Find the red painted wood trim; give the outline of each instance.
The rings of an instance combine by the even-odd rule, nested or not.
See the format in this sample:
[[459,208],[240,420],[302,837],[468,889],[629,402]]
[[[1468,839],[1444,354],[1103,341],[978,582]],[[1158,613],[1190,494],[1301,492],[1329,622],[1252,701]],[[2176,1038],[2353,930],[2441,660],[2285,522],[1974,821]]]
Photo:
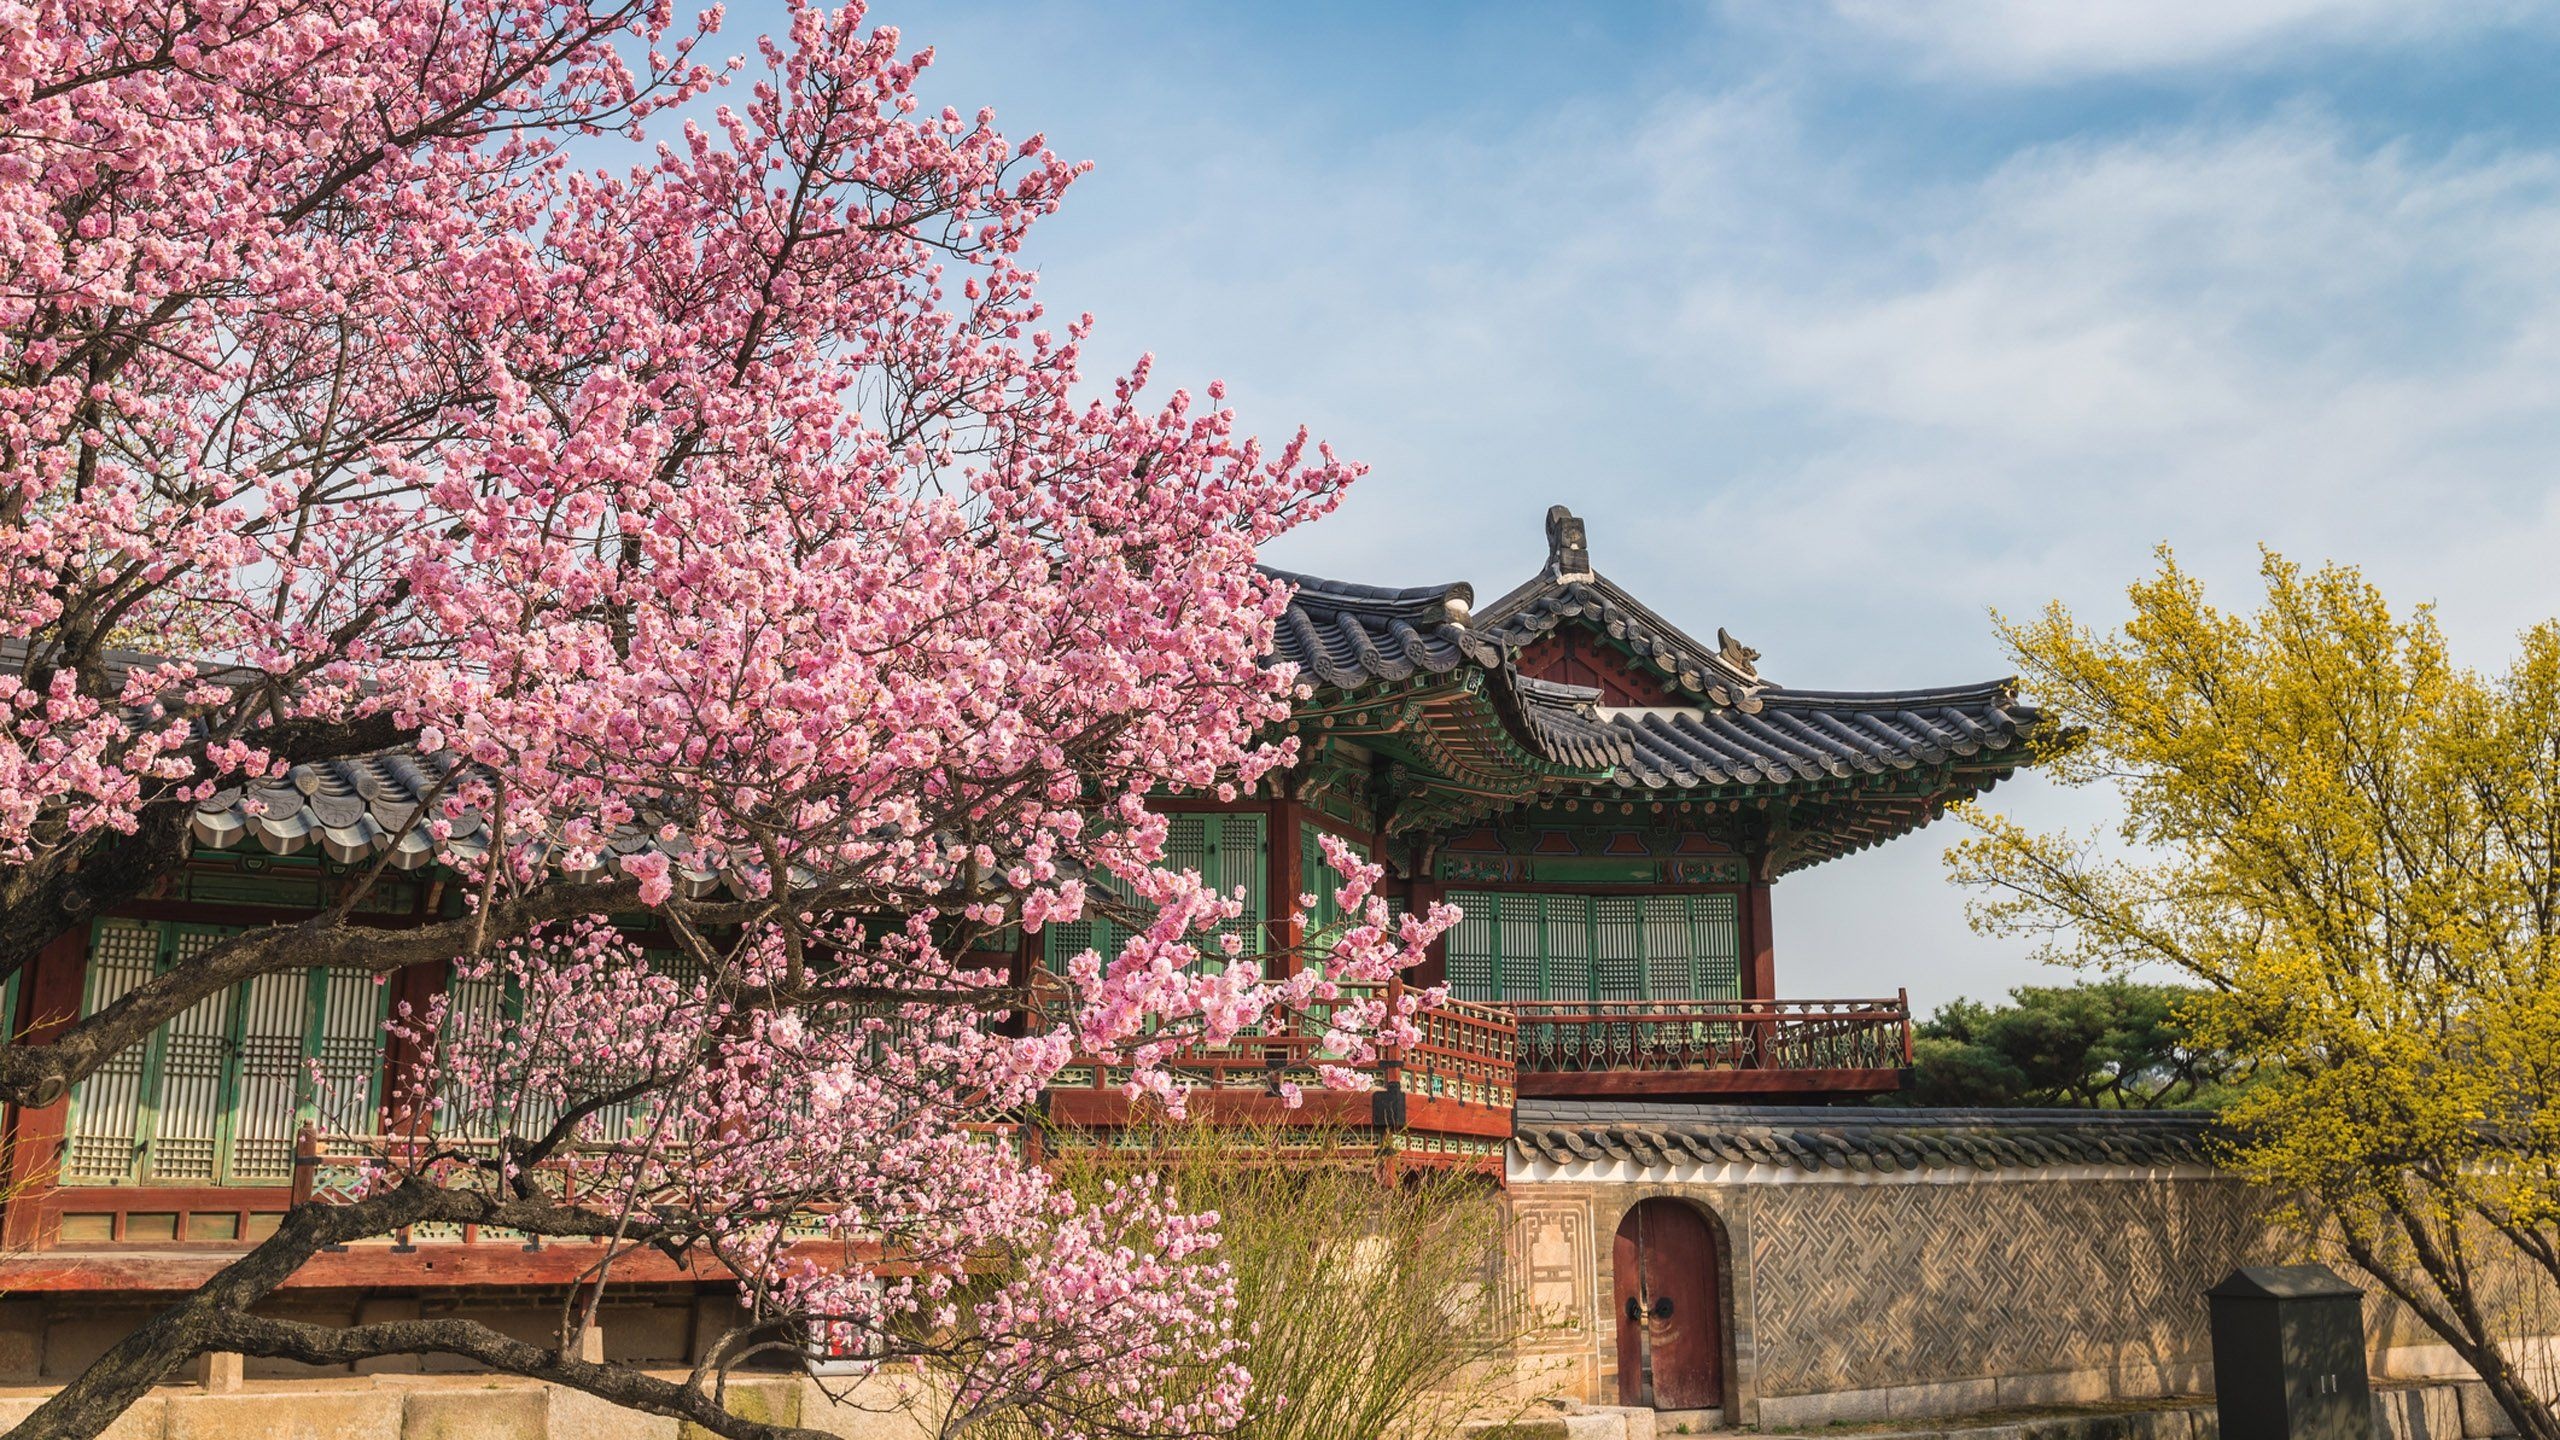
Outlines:
[[1714,894],[1744,895],[1750,887],[1731,884],[1651,884],[1556,881],[1464,881],[1448,882],[1449,888],[1496,893],[1564,893],[1599,896],[1624,896]]
[[[314,1256],[283,1283],[286,1289],[433,1288],[484,1285],[564,1285],[583,1277],[605,1253],[601,1243],[555,1241],[531,1251],[514,1242],[424,1244],[405,1254],[386,1244],[369,1244]],[[76,1251],[54,1250],[0,1259],[0,1287],[12,1292],[178,1292],[193,1289],[247,1251],[244,1246]],[[612,1274],[618,1282],[674,1283],[731,1279],[727,1269],[707,1260],[695,1269],[683,1269],[659,1252],[631,1248],[614,1257]]]
[[1620,1097],[1679,1098],[1751,1096],[1761,1098],[1792,1096],[1812,1098],[1837,1095],[1890,1093],[1906,1088],[1909,1072],[1899,1069],[1815,1069],[1793,1070],[1730,1069],[1726,1070],[1656,1071],[1524,1072],[1517,1077],[1517,1093],[1523,1098],[1607,1098]]
[[[177,899],[137,899],[120,902],[104,913],[109,917],[246,928],[294,926],[308,921],[326,908],[322,906],[256,905],[233,902],[205,902]],[[347,917],[348,928],[393,931],[416,928],[444,917],[429,915],[368,912]]]
[[1364,830],[1312,806],[1296,805],[1299,820],[1339,837],[1356,843],[1374,859],[1383,854],[1383,836],[1380,832]]
[[1743,890],[1745,963],[1743,970],[1743,999],[1772,999],[1776,997],[1772,927],[1771,883],[1762,881],[1747,885]]
[[1303,859],[1299,826],[1307,808],[1288,798],[1271,803],[1266,826],[1266,896],[1270,900],[1268,924],[1273,948],[1283,956],[1281,974],[1295,974],[1302,965],[1296,949],[1304,943],[1307,931],[1306,919],[1299,906],[1300,876]]
[[1188,797],[1151,797],[1147,802],[1148,808],[1160,813],[1268,813],[1283,801],[1253,800],[1221,801],[1214,798]]
[[[1420,988],[1428,988],[1446,983],[1446,935],[1434,939],[1427,948],[1425,959],[1408,972],[1408,983]],[[1430,907],[1446,898],[1446,885],[1432,879],[1417,877],[1408,884],[1408,906],[1416,914],[1426,913]]]
[[1534,678],[1601,689],[1606,705],[1677,706],[1691,703],[1691,698],[1675,693],[1666,682],[1645,670],[1604,639],[1579,627],[1552,631],[1522,648],[1515,659],[1519,672]]
[[[0,1219],[0,1247],[21,1251],[37,1244],[46,1217],[39,1201],[58,1166],[58,1153],[67,1122],[68,1100],[40,1109],[12,1107],[7,1121],[7,1194],[15,1198]],[[21,987],[19,1013],[9,1019],[23,1043],[42,1044],[61,1032],[79,1015],[91,925],[83,921],[40,949]]]
[[[1371,1095],[1366,1092],[1310,1091],[1293,1111],[1278,1097],[1247,1091],[1195,1093],[1188,1101],[1187,1115],[1199,1123],[1332,1129],[1367,1127],[1371,1117]],[[1469,1104],[1451,1100],[1409,1096],[1405,1132],[1507,1139],[1512,1131],[1511,1107]],[[1055,1126],[1109,1130],[1127,1127],[1145,1102],[1134,1104],[1118,1090],[1052,1090],[1049,1117]]]
[[[400,1090],[418,1060],[419,1047],[413,1040],[395,1033],[388,1037],[380,1092],[385,1106],[385,1133],[399,1133],[407,1129],[410,1117]],[[451,962],[430,962],[398,970],[392,977],[391,1016],[396,1019],[403,1004],[416,1016],[424,1016],[432,1002],[446,991],[451,977]]]

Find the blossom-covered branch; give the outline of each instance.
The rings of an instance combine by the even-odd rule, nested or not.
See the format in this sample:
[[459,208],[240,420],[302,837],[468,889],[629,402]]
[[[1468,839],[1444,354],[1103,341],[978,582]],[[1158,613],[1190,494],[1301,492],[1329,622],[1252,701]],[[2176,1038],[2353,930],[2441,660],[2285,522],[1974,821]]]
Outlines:
[[[1169,1099],[1160,1061],[1282,1015],[1323,1016],[1344,1065],[1408,1037],[1413,997],[1382,992],[1449,916],[1389,917],[1358,860],[1338,854],[1351,921],[1298,957],[1245,957],[1215,938],[1236,901],[1163,866],[1165,793],[1237,795],[1294,754],[1280,734],[1293,677],[1261,663],[1288,595],[1252,563],[1262,542],[1330,506],[1356,470],[1301,434],[1270,448],[1244,434],[1219,388],[1161,390],[1146,360],[1097,376],[1090,317],[1047,318],[1021,248],[1083,168],[977,114],[920,105],[925,52],[847,9],[791,3],[781,30],[725,60],[663,0],[245,0],[177,7],[126,0],[0,0],[0,970],[17,970],[67,928],[172,884],[190,860],[199,808],[247,813],[306,766],[399,750],[434,781],[416,805],[380,820],[324,911],[180,957],[111,1006],[0,1047],[0,1099],[41,1106],[189,1006],[260,973],[452,962],[459,982],[442,1007],[400,1021],[419,1063],[388,1110],[346,1122],[379,1137],[370,1196],[292,1225],[68,1386],[22,1433],[85,1436],[185,1357],[217,1343],[304,1355],[410,1342],[389,1331],[334,1341],[241,1319],[317,1246],[467,1210],[534,1232],[608,1237],[589,1295],[632,1245],[703,1257],[736,1275],[760,1324],[833,1324],[953,1366],[960,1410],[1018,1407],[1062,1435],[1215,1428],[1241,1378],[1161,1415],[1127,1378],[1166,1362],[1237,1363],[1208,1230],[1139,1189],[1095,1211],[1069,1204],[991,1132],[1078,1050],[1112,1056]],[[1146,914],[1122,952],[1077,957],[1054,983],[988,965],[982,947],[1079,916],[1107,887]],[[452,904],[393,929],[357,902],[423,844]],[[444,1333],[431,1343],[578,1385],[584,1371]],[[1004,1255],[1041,1259],[993,1294],[972,1278]]]

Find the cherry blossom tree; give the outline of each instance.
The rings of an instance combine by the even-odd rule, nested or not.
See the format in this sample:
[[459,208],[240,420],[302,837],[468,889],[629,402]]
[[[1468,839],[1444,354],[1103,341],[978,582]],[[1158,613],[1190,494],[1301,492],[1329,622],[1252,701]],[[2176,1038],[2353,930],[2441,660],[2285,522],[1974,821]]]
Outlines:
[[[847,10],[792,3],[785,31],[716,61],[717,10],[688,24],[664,0],[0,0],[0,714],[0,974],[69,929],[178,875],[198,803],[303,764],[406,747],[432,762],[437,788],[321,914],[230,936],[91,1015],[0,1047],[0,1101],[40,1107],[191,1005],[255,975],[327,964],[377,972],[446,960],[519,998],[503,1024],[406,1015],[418,1052],[360,1192],[294,1211],[277,1234],[121,1343],[18,1433],[86,1437],[193,1355],[216,1348],[326,1362],[433,1349],[573,1385],[737,1437],[780,1433],[720,1408],[717,1363],[684,1385],[578,1359],[571,1314],[559,1346],[533,1346],[460,1319],[326,1328],[251,1313],[318,1249],[429,1222],[472,1222],[705,1258],[738,1276],[751,1321],[728,1360],[815,1324],[939,1364],[950,1427],[1007,1411],[1054,1435],[1196,1434],[1228,1422],[1245,1372],[1208,1225],[1140,1183],[1080,1210],[1014,1155],[1000,1127],[1076,1049],[1113,1057],[1162,1094],[1161,1059],[1292,1010],[1325,1016],[1347,1061],[1407,1030],[1373,989],[1451,917],[1387,918],[1356,859],[1337,856],[1356,918],[1299,965],[1266,967],[1211,938],[1239,903],[1164,867],[1160,793],[1233,795],[1282,763],[1289,674],[1259,664],[1287,595],[1251,565],[1258,544],[1328,507],[1357,471],[1302,435],[1269,450],[1241,433],[1217,386],[1153,398],[1147,361],[1099,381],[1084,368],[1092,321],[1045,319],[1020,247],[1082,167],[915,94],[929,56]],[[1040,995],[985,957],[990,939],[1128,903],[1145,925],[1120,954],[1080,956]],[[361,898],[414,833],[469,895],[463,914],[395,930],[364,922]],[[1141,1377],[1177,1364],[1219,1377],[1183,1403],[1142,1400]],[[637,916],[677,959],[645,955],[605,918]]]

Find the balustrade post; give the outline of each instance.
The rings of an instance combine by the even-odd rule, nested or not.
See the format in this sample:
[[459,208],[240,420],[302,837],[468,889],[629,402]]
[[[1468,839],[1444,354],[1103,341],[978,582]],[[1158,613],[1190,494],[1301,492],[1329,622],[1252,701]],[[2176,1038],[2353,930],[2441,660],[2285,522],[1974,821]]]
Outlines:
[[[1380,1061],[1381,1083],[1389,1088],[1400,1088],[1403,1074],[1403,1047],[1399,1044],[1391,1044],[1383,1048]],[[1398,1017],[1405,995],[1402,973],[1398,971],[1391,974],[1387,982],[1386,998],[1388,1022],[1392,1025]]]
[[1897,1001],[1901,1030],[1902,1066],[1909,1069],[1915,1064],[1914,1037],[1906,986],[1897,989]]
[[321,1155],[320,1137],[316,1125],[306,1122],[298,1128],[295,1141],[295,1154],[289,1191],[289,1203],[295,1207],[309,1202],[313,1197]]

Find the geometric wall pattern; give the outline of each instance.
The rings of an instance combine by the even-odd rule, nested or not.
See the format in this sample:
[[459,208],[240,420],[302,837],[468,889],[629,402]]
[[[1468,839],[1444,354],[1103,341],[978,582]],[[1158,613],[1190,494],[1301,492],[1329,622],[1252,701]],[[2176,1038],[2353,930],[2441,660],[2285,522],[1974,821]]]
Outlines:
[[[1725,1258],[1729,1400],[1760,1401],[2063,1374],[2114,1376],[2136,1394],[2210,1362],[2210,1338],[2201,1293],[2235,1266],[2301,1259],[2300,1242],[2277,1226],[2263,1193],[2231,1177],[2160,1178],[2133,1172],[2121,1178],[2008,1176],[1954,1183],[1843,1183],[1800,1176],[1740,1183],[1657,1181],[1541,1181],[1511,1185],[1510,1282],[1546,1325],[1519,1348],[1568,1393],[1608,1402],[1617,1396],[1609,1238],[1628,1208],[1646,1195],[1680,1195],[1716,1216]],[[2387,1326],[2390,1306],[2374,1304],[2368,1315]]]
[[2238,1264],[2280,1260],[2261,1196],[2228,1180],[2076,1179],[1962,1184],[1781,1184],[1732,1187],[1702,1200],[1748,1206],[1759,1393],[1786,1396],[1987,1377],[2210,1361],[2210,1341],[2202,1292]]

